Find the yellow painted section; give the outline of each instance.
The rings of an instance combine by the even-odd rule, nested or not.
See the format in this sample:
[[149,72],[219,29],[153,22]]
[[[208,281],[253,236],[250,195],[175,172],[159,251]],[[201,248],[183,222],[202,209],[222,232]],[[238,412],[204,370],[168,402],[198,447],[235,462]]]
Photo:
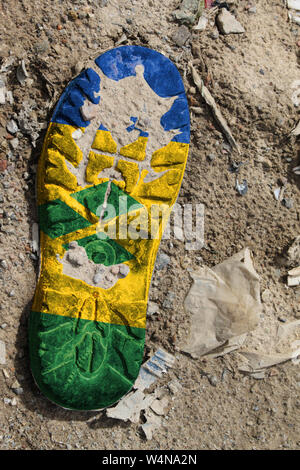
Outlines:
[[117,145],[115,141],[113,139],[110,132],[102,130],[98,130],[96,133],[94,141],[92,145],[93,149],[114,154],[117,150]]
[[123,146],[120,150],[120,154],[123,156],[131,158],[138,161],[142,161],[145,159],[146,155],[147,137],[139,137],[136,141],[127,145]]
[[[54,239],[41,232],[40,242],[41,250],[41,273],[35,295],[33,310],[36,311],[72,317],[78,317],[116,324],[125,324],[135,327],[145,327],[148,292],[157,251],[161,239],[132,240],[127,238],[114,240],[136,257],[126,263],[130,268],[129,274],[109,289],[94,287],[82,281],[63,274],[63,266],[56,257],[63,258],[65,251],[64,244],[96,233],[98,219],[70,195],[74,192],[74,179],[64,162],[65,157],[71,162],[70,153],[74,150],[74,158],[79,164],[80,150],[72,138],[73,126],[51,123],[48,130],[38,168],[38,200],[39,204],[59,198],[94,225]],[[149,215],[153,204],[165,204],[168,210],[158,220],[160,231],[164,228],[173,204],[175,203],[184,173],[189,145],[182,143],[170,142],[168,145],[153,154],[151,165],[156,172],[169,170],[155,181],[143,183],[148,170],[143,170],[140,176],[138,163],[119,160],[117,167],[121,172],[125,181],[124,190],[137,201],[141,203]],[[105,226],[120,222],[127,218],[127,224],[135,223],[139,214],[123,214],[115,221],[111,221]],[[92,171],[93,165],[89,163],[91,171],[89,181],[96,183],[96,169]],[[106,166],[110,161],[105,157],[103,161]],[[98,131],[94,143],[98,135],[109,131]],[[83,190],[82,186],[76,186],[77,191]],[[106,180],[97,178],[97,184]],[[59,142],[60,146],[53,145],[53,141]],[[99,140],[96,143],[99,147],[103,144]],[[90,159],[93,160],[93,152],[90,152]],[[59,140],[62,135],[66,142]],[[105,136],[107,143],[112,141]]]
[[102,180],[98,178],[99,173],[106,168],[112,167],[114,160],[114,156],[109,156],[98,154],[90,150],[89,155],[89,159],[88,164],[86,170],[86,179],[88,183],[95,184],[99,184]]

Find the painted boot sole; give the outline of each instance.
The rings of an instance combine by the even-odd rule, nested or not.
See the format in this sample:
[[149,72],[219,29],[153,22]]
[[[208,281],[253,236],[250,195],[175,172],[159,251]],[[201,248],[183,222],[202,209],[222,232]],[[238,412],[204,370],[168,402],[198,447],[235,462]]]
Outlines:
[[[169,59],[157,52],[140,46],[123,46],[105,52],[67,86],[56,107],[47,132],[38,168],[38,206],[40,230],[40,272],[29,323],[29,338],[31,369],[38,387],[51,401],[65,408],[80,410],[96,410],[112,405],[131,389],[138,375],[143,356],[148,292],[160,238],[179,191],[187,159],[189,143],[189,114],[183,83],[176,67]],[[142,221],[150,217],[151,208],[160,206],[164,209],[154,220],[150,227]]]

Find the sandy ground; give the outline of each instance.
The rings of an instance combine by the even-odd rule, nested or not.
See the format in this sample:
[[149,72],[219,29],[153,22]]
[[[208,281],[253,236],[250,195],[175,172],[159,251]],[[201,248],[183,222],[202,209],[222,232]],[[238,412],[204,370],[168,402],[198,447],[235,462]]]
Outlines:
[[[286,269],[282,264],[282,254],[299,233],[300,205],[300,178],[291,171],[300,162],[295,139],[286,137],[299,117],[299,110],[293,103],[294,82],[299,79],[300,27],[287,21],[287,12],[283,1],[255,1],[256,13],[248,13],[249,1],[231,2],[233,11],[246,30],[245,34],[222,36],[212,24],[203,32],[191,32],[185,46],[176,46],[172,37],[178,26],[171,14],[180,2],[171,0],[108,0],[46,1],[2,0],[0,8],[0,64],[6,63],[10,55],[14,60],[9,69],[1,73],[13,95],[14,103],[0,104],[0,259],[6,262],[0,266],[0,339],[6,343],[6,364],[0,366],[0,449],[299,449],[300,402],[299,397],[300,368],[290,362],[270,369],[264,379],[259,381],[237,372],[238,355],[234,353],[215,359],[192,359],[179,351],[190,328],[190,318],[183,310],[183,302],[191,284],[188,268],[195,269],[202,263],[212,267],[246,246],[253,250],[255,267],[261,278],[264,312],[261,316],[257,337],[262,337],[258,350],[269,352],[273,326],[283,320],[292,321],[300,317],[299,304],[300,288],[286,288]],[[65,411],[48,402],[40,393],[33,382],[28,365],[27,321],[36,282],[38,262],[30,247],[32,223],[37,220],[34,191],[36,166],[46,126],[56,100],[70,79],[78,73],[84,63],[106,49],[114,47],[125,33],[125,44],[145,45],[164,53],[174,61],[183,75],[190,104],[202,108],[202,114],[193,117],[191,147],[187,169],[178,201],[205,204],[205,248],[196,252],[185,250],[184,243],[177,240],[163,241],[161,249],[170,256],[170,263],[162,270],[155,270],[149,298],[158,304],[160,311],[148,319],[145,359],[160,346],[177,356],[176,367],[160,381],[162,385],[175,378],[181,385],[152,440],[146,441],[139,424],[125,423],[107,418],[104,413]],[[190,60],[196,60],[195,65],[219,106],[241,148],[241,156],[231,153],[209,110],[195,90],[188,67]],[[240,179],[247,178],[249,189],[245,196],[240,196],[235,189],[235,175],[228,171],[231,161],[248,161],[241,169]],[[25,125],[17,134],[14,148],[5,126],[10,119],[20,120],[25,108]],[[23,58],[29,76],[23,88],[16,79],[16,67]],[[284,196],[292,203],[289,209],[275,199],[273,190],[285,182],[286,187]],[[19,395],[12,390],[16,378],[20,384]],[[170,292],[172,301],[163,303]]]

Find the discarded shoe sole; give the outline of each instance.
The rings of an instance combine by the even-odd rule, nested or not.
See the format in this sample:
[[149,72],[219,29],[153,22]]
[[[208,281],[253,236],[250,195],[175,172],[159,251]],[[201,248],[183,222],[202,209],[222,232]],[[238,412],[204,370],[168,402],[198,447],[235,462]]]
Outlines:
[[[138,375],[143,356],[148,291],[161,234],[179,191],[187,159],[189,139],[189,112],[183,84],[177,68],[164,56],[150,49],[137,46],[122,46],[104,53],[67,86],[56,107],[46,135],[38,169],[38,199],[41,261],[39,278],[30,319],[29,334],[31,368],[36,382],[42,392],[52,401],[64,408],[82,410],[100,409],[112,405],[131,389]],[[153,205],[164,205],[162,215],[156,217],[156,238],[143,221],[149,217]]]

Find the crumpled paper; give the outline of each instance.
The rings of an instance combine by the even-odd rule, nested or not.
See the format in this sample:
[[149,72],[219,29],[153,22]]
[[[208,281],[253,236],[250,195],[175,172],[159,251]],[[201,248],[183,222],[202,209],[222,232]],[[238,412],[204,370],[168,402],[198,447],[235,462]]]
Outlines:
[[253,330],[257,326],[261,309],[259,277],[253,266],[250,249],[246,248],[213,268],[202,267],[196,272],[191,273],[194,282],[185,300],[185,311],[191,314],[191,331],[186,344],[181,349],[196,358],[214,352],[219,356],[239,348],[245,338],[245,333]]

